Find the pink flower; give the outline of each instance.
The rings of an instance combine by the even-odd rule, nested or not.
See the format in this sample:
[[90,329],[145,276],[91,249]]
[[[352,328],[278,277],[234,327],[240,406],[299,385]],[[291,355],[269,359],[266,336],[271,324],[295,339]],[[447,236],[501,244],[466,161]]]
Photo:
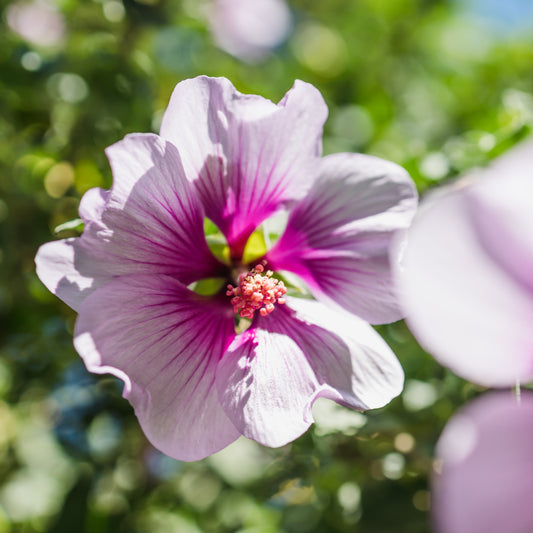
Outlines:
[[530,504],[533,491],[533,396],[530,392],[522,393],[520,405],[510,393],[499,392],[485,395],[471,403],[448,423],[438,443],[437,450],[441,473],[435,476],[433,498],[434,518],[439,533],[525,533],[533,531],[533,509]]
[[[488,386],[510,386],[533,378],[533,175],[533,141],[527,141],[499,159],[479,176],[461,180],[424,203],[410,230],[399,280],[408,323],[420,343],[442,363],[469,380]],[[442,533],[525,533],[533,530],[533,513],[530,502],[533,485],[533,394],[522,394],[521,406],[511,394],[493,393],[476,400],[447,424],[437,448],[441,474],[434,479],[433,509],[437,530]]]
[[424,203],[410,230],[399,283],[409,326],[421,344],[442,363],[464,378],[488,386],[511,386],[517,381],[530,381],[533,377],[533,175],[533,142],[529,141],[502,157],[479,176],[460,181]]
[[265,59],[275,47],[281,44],[288,36],[292,26],[292,20],[291,13],[284,0],[213,0],[210,6],[209,15],[209,22],[214,41],[221,49],[242,60],[253,63]]
[[[44,244],[36,257],[38,275],[47,287],[78,312],[74,344],[90,372],[115,374],[125,382],[124,395],[132,404],[146,436],[162,452],[182,460],[197,460],[225,447],[242,434],[267,446],[281,446],[302,434],[312,423],[311,404],[321,396],[358,409],[381,407],[402,390],[403,372],[392,351],[366,322],[385,323],[400,317],[391,279],[389,247],[394,232],[407,226],[416,207],[416,194],[409,176],[400,167],[367,155],[343,154],[320,158],[322,127],[328,111],[317,89],[298,81],[277,106],[264,98],[238,93],[228,80],[202,77],[177,84],[162,123],[161,134],[134,134],[106,149],[115,180],[111,190],[91,189],[82,199],[79,211],[86,225],[82,237]],[[248,265],[242,257],[248,239],[260,224],[280,210],[290,210],[286,230],[272,250]],[[213,256],[204,236],[204,217],[213,221],[225,237],[230,251],[227,264]],[[317,301],[289,296],[275,271],[292,270],[305,280]],[[205,297],[187,288],[191,283],[207,278],[220,278],[225,282],[218,293]],[[253,317],[249,329],[236,333],[234,311],[245,317]]]

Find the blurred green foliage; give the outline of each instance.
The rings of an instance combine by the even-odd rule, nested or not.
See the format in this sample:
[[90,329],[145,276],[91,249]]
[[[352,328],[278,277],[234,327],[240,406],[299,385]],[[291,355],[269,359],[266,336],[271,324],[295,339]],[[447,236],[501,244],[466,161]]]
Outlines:
[[[111,174],[103,150],[129,132],[156,131],[174,85],[185,78],[201,74],[229,77],[240,90],[279,100],[297,77],[315,84],[323,94],[331,110],[324,137],[324,152],[361,151],[396,161],[408,169],[421,191],[486,162],[528,133],[533,119],[533,33],[511,27],[497,31],[469,12],[460,0],[291,0],[294,28],[288,40],[260,64],[246,64],[214,47],[203,12],[205,2],[184,0],[57,0],[55,5],[64,23],[64,34],[55,45],[38,45],[16,33],[8,22],[15,2],[0,0],[0,533],[160,533],[337,533],[419,533],[430,531],[428,479],[433,467],[432,450],[442,427],[457,407],[479,391],[442,368],[420,349],[402,322],[379,328],[402,362],[406,375],[406,392],[386,408],[361,415],[329,403],[316,405],[317,425],[293,444],[273,451],[244,440],[207,460],[189,464],[167,459],[146,442],[116,379],[87,374],[71,343],[75,314],[39,284],[32,260],[39,245],[53,238],[54,227],[76,218],[80,195],[93,186],[111,186]],[[69,228],[60,231],[61,238],[77,233]]]

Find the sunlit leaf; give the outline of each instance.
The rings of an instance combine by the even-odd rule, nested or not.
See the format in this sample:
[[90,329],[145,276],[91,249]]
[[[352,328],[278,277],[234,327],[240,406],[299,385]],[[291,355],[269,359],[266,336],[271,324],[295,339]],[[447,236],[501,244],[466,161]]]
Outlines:
[[84,225],[83,219],[77,218],[72,220],[65,222],[55,227],[53,231],[56,234],[69,230],[82,232]]

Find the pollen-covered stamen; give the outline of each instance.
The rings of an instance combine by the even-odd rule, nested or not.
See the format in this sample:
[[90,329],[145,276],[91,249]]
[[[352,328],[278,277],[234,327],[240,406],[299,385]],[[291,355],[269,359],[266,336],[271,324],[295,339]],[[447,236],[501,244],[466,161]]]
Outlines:
[[287,291],[282,281],[272,278],[273,272],[269,270],[265,272],[263,264],[257,264],[250,272],[240,274],[239,279],[239,284],[236,288],[228,284],[226,295],[233,296],[231,302],[234,311],[242,318],[252,319],[255,311],[259,311],[260,315],[264,317],[273,311],[276,303],[284,304],[285,300],[283,297]]

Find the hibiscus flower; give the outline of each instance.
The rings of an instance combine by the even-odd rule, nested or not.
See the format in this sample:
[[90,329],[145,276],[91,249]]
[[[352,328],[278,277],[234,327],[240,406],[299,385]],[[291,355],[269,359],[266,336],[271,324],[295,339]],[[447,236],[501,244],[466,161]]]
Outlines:
[[[416,191],[404,169],[374,157],[347,153],[320,158],[322,128],[328,110],[317,89],[299,80],[277,105],[259,96],[239,94],[228,80],[199,77],[176,85],[159,134],[133,134],[107,149],[114,180],[112,190],[91,189],[82,199],[79,211],[85,224],[82,236],[44,244],[36,257],[38,275],[48,288],[79,313],[74,334],[74,344],[90,372],[114,374],[124,381],[124,396],[130,401],[148,439],[165,454],[183,460],[196,460],[218,451],[242,435],[268,446],[281,446],[301,435],[312,423],[311,405],[320,396],[360,410],[383,406],[402,391],[404,373],[391,350],[367,322],[384,323],[401,318],[392,283],[389,245],[394,233],[407,227],[416,207]],[[247,244],[264,221],[281,212],[288,212],[287,226],[277,242],[254,260],[247,259]],[[225,237],[225,253],[212,253],[204,232],[205,220]],[[283,282],[279,271],[291,271],[305,282],[314,298],[296,298],[300,291]],[[220,280],[219,288],[200,295],[202,280]]]
[[533,379],[533,338],[531,326],[533,322],[533,175],[530,170],[533,159],[533,142],[529,141],[507,153],[480,175],[467,177],[446,188],[424,202],[410,230],[398,280],[407,323],[421,344],[441,362],[462,377],[485,386],[508,386]]
[[[533,377],[533,177],[531,170],[533,143],[531,139],[510,151],[478,175],[462,179],[424,202],[410,230],[398,279],[407,322],[420,343],[442,363],[464,378],[483,385],[510,388],[521,382],[530,382]],[[443,533],[525,533],[533,530],[533,513],[530,504],[533,475],[533,396],[529,391],[520,397],[500,392],[487,394],[473,402],[448,422],[437,447],[439,471],[434,480],[433,506],[436,530]]]

